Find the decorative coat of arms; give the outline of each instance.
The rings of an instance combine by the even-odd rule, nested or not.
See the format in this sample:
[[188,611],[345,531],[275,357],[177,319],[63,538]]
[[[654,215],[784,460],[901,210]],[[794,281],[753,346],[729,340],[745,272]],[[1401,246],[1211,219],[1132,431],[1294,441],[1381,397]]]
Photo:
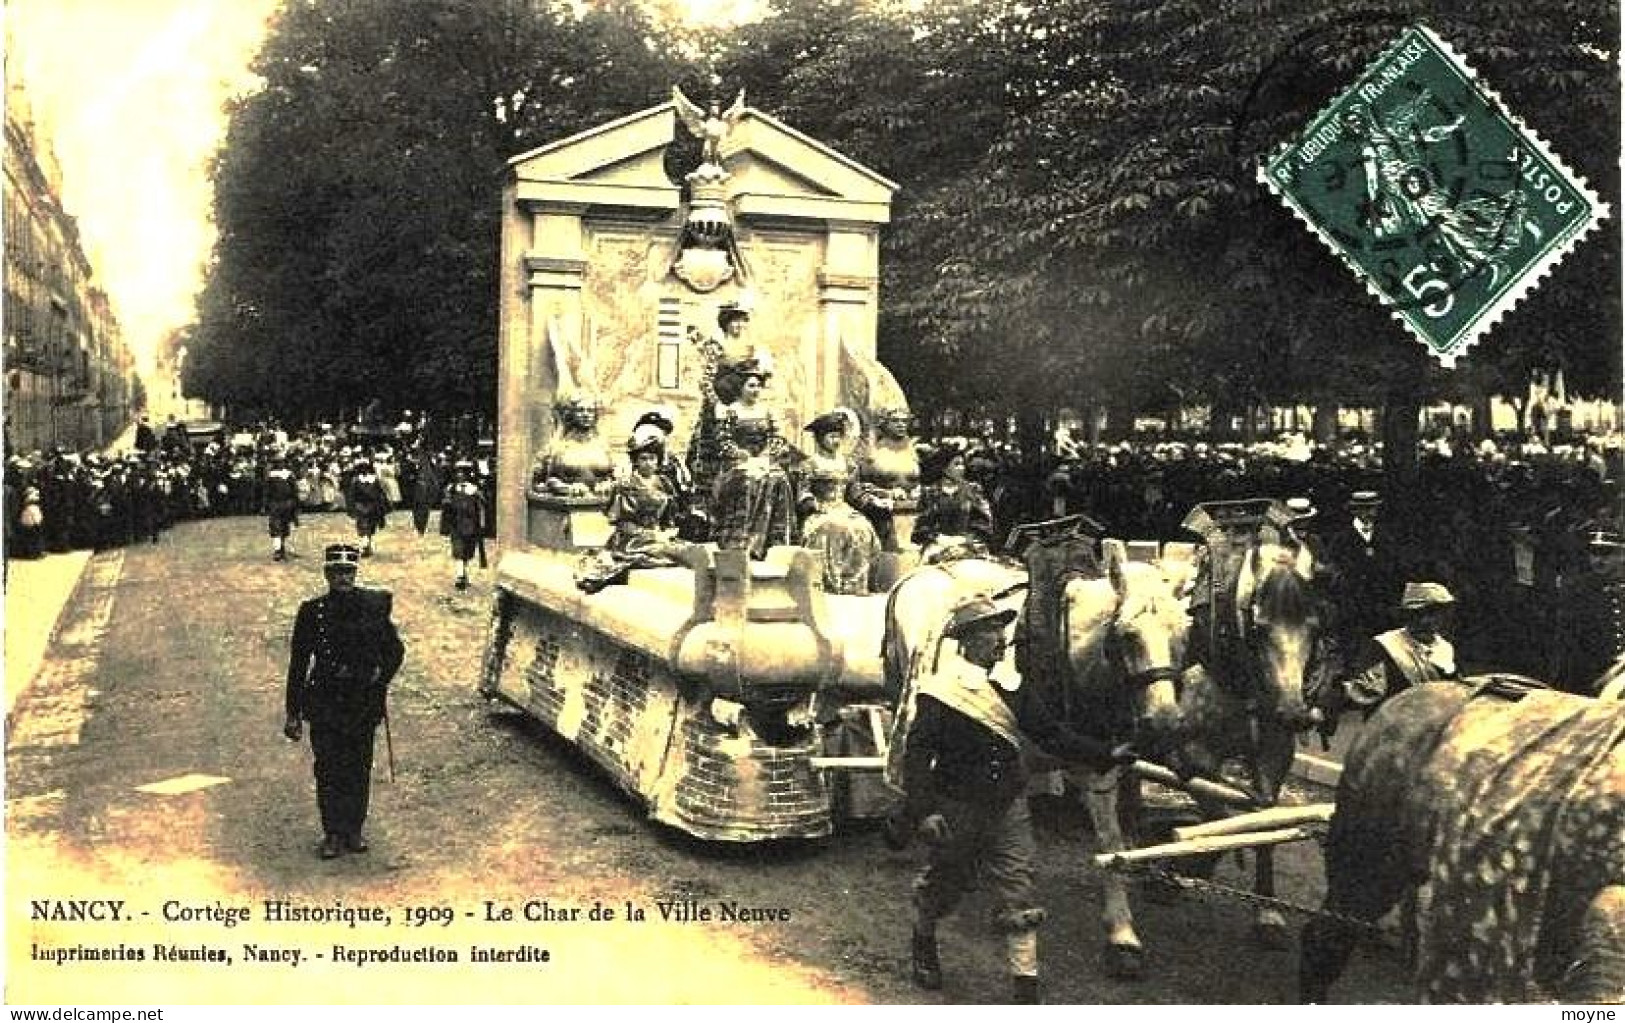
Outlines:
[[743,90],[726,111],[720,111],[714,101],[705,111],[688,99],[676,85],[672,91],[672,104],[687,130],[702,142],[702,159],[698,167],[684,177],[688,185],[688,210],[672,272],[697,292],[708,293],[736,276],[747,277],[747,271],[736,237],[733,220],[727,204],[726,183],[730,176],[722,163],[721,145],[746,112]]

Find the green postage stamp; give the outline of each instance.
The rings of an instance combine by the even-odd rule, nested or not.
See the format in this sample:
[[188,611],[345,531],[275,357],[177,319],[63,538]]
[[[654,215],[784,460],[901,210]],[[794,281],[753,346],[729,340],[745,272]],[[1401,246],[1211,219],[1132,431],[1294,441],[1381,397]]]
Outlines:
[[1424,26],[1411,27],[1293,140],[1261,166],[1258,174],[1369,287],[1443,365],[1450,366],[1608,213],[1595,194],[1485,88],[1457,53]]

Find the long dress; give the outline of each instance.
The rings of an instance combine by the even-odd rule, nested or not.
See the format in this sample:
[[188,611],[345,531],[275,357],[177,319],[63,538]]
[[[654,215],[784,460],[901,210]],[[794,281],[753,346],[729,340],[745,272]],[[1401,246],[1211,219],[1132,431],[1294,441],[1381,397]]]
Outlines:
[[385,500],[390,510],[399,507],[402,502],[402,492],[400,484],[398,467],[392,458],[380,458],[377,465],[376,470]]
[[676,501],[668,479],[658,474],[646,478],[634,473],[617,481],[611,495],[606,515],[615,529],[605,549],[635,559],[642,556],[658,557],[668,543],[664,531],[675,523]]
[[769,410],[762,406],[736,403],[718,409],[718,447],[724,466],[716,481],[712,504],[715,540],[722,549],[746,549],[755,560],[764,558],[768,547],[791,544],[794,540],[794,497],[787,475],[773,459],[784,444]]
[[675,495],[667,479],[659,473],[646,478],[634,473],[616,481],[605,514],[615,529],[602,551],[583,560],[576,570],[576,585],[585,592],[594,593],[611,584],[625,582],[630,569],[656,567],[674,564],[669,529],[674,524],[677,505]]
[[823,585],[826,592],[838,594],[868,594],[871,569],[882,548],[874,527],[854,506],[853,496],[862,493],[863,484],[855,478],[851,462],[846,456],[814,453],[803,466],[803,480],[799,506],[809,511],[802,525],[802,545],[819,553],[823,566]]

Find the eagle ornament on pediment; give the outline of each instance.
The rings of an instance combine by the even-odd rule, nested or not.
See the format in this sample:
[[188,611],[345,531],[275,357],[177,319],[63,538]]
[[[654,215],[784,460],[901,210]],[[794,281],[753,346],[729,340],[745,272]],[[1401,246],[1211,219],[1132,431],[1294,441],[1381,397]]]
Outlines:
[[676,258],[670,271],[696,292],[709,293],[737,276],[743,280],[747,273],[729,205],[726,184],[731,175],[722,164],[721,145],[746,112],[743,89],[725,112],[714,102],[704,111],[673,86],[671,102],[684,126],[703,144],[700,166],[685,176],[687,188],[687,209]]

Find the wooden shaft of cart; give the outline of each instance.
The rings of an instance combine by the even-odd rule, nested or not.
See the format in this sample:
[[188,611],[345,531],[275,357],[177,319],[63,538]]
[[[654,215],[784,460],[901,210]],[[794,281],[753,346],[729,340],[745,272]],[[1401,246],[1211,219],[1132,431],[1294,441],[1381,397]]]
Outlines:
[[1313,828],[1300,826],[1232,835],[1211,836],[1123,851],[1097,854],[1092,858],[1096,867],[1104,869],[1118,868],[1165,859],[1207,854],[1237,849],[1279,844],[1313,838],[1318,832]]
[[1330,820],[1334,807],[1333,803],[1326,802],[1296,806],[1276,807],[1173,829],[1174,838],[1181,841],[1224,835],[1242,834],[1275,828],[1322,823]]
[[1167,787],[1186,792],[1194,796],[1206,798],[1232,806],[1257,807],[1257,800],[1247,793],[1228,785],[1202,778],[1183,779],[1173,771],[1161,765],[1142,760],[1137,760],[1128,765],[1128,770],[1141,777]]

